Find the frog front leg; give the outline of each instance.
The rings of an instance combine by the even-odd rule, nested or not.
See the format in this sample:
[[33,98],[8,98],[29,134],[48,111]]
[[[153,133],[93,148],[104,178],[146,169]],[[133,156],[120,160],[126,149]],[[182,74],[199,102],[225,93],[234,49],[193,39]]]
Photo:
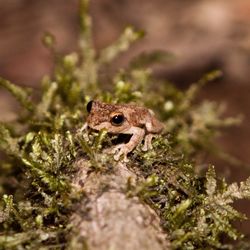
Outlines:
[[[113,152],[115,153],[114,158],[117,162],[118,161],[122,154],[124,156],[124,160],[125,162],[128,161],[127,156],[127,154],[131,152],[143,139],[145,134],[145,130],[141,128],[137,127],[131,127],[130,129],[124,132],[124,133],[128,134],[132,134],[132,137],[131,137],[129,142],[125,144],[120,144],[114,147],[112,151]],[[119,151],[119,152],[116,151],[120,150]]]
[[153,134],[148,134],[145,136],[144,143],[144,144],[142,148],[142,151],[147,151],[153,148],[152,143]]

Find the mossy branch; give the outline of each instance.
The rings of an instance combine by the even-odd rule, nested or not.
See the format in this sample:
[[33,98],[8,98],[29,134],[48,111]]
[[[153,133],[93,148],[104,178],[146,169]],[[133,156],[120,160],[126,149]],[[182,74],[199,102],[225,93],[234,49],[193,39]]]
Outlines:
[[[132,207],[142,207],[141,211],[145,212],[145,202],[155,210],[154,218],[161,221],[161,226],[165,233],[161,231],[161,235],[168,235],[168,240],[162,243],[154,242],[160,249],[171,241],[172,249],[230,249],[231,245],[222,241],[222,235],[227,235],[240,243],[241,236],[231,222],[247,218],[232,207],[236,199],[250,199],[250,179],[240,183],[228,184],[216,176],[214,167],[210,167],[205,174],[200,172],[195,162],[199,153],[214,147],[213,140],[220,129],[238,123],[239,119],[222,117],[224,111],[219,104],[204,100],[197,105],[194,101],[201,87],[221,76],[221,71],[214,71],[204,76],[186,91],[181,91],[167,81],[152,80],[149,64],[160,61],[167,62],[170,58],[169,53],[155,52],[143,54],[133,61],[128,68],[113,76],[114,87],[108,92],[99,85],[99,69],[104,64],[110,63],[122,52],[126,51],[143,34],[128,26],[117,41],[102,50],[98,56],[93,45],[91,17],[89,15],[89,0],[80,0],[80,52],[74,52],[62,57],[58,56],[53,74],[49,77],[44,78],[41,94],[41,100],[31,102],[29,90],[15,85],[7,80],[0,78],[0,84],[14,95],[29,116],[20,116],[12,125],[0,124],[0,148],[5,154],[5,162],[0,165],[0,180],[3,184],[0,190],[3,200],[0,206],[3,208],[0,217],[5,235],[0,235],[0,248],[24,248],[37,249],[41,247],[45,249],[76,246],[87,247],[87,238],[78,243],[79,232],[84,232],[83,228],[91,228],[93,219],[105,219],[105,216],[99,217],[94,212],[98,202],[105,197],[103,209],[114,207],[111,201],[115,190],[117,208],[120,204],[120,196],[128,207],[123,215],[130,216],[127,212]],[[86,106],[87,101],[96,96],[101,100],[111,103],[121,103],[134,102],[153,109],[165,125],[165,132],[153,139],[153,149],[143,153],[140,144],[129,156],[130,161],[125,166],[117,162],[105,151],[121,140],[120,136],[109,135],[107,130],[96,132],[81,129],[87,117]],[[45,44],[54,53],[54,39],[47,36]],[[138,240],[141,236],[140,232],[132,235]],[[110,209],[107,213],[113,218],[109,222],[115,223]],[[71,220],[73,213],[79,220]],[[154,226],[153,235],[158,238]],[[77,228],[77,236],[74,235],[74,228]],[[79,171],[79,158],[82,163]],[[150,233],[143,231],[148,238]]]

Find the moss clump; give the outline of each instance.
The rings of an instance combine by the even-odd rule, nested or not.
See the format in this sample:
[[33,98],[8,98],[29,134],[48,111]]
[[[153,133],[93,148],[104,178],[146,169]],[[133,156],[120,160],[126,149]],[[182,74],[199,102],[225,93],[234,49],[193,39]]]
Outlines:
[[59,57],[54,46],[54,37],[47,33],[43,43],[49,48],[56,58],[54,73],[43,78],[40,99],[36,101],[31,100],[32,90],[22,88],[4,79],[0,79],[0,85],[10,91],[23,107],[23,112],[19,114],[15,122],[0,125],[0,148],[4,155],[0,167],[1,194],[2,198],[0,218],[1,223],[0,248],[5,249],[60,249],[67,246],[67,235],[70,229],[68,222],[74,203],[84,198],[84,194],[77,192],[70,182],[75,171],[74,163],[80,156],[89,161],[95,171],[102,169],[106,162],[113,161],[112,157],[104,154],[101,149],[103,145],[110,146],[112,138],[107,137],[107,131],[78,133],[86,118],[86,103],[93,98],[114,103],[123,103],[134,102],[153,109],[165,124],[166,130],[154,140],[154,150],[145,153],[141,151],[140,146],[130,154],[129,166],[141,176],[146,180],[135,187],[128,185],[128,195],[137,195],[154,207],[161,216],[162,226],[169,235],[174,249],[231,249],[231,245],[223,243],[222,236],[227,235],[246,248],[247,243],[239,240],[243,236],[232,227],[232,221],[246,218],[231,206],[234,200],[250,198],[250,180],[237,184],[228,184],[222,179],[217,178],[213,166],[209,167],[205,174],[200,171],[196,160],[198,155],[213,145],[213,140],[221,128],[237,123],[238,119],[229,118],[221,119],[222,110],[218,104],[206,100],[196,105],[194,101],[199,90],[204,84],[217,78],[221,73],[217,71],[211,72],[185,91],[178,90],[169,82],[156,82],[151,75],[150,64],[171,59],[170,54],[157,51],[140,55],[126,68],[109,77],[114,86],[111,91],[100,84],[102,80],[99,74],[101,67],[110,63],[117,56],[142,36],[143,32],[137,32],[131,27],[127,27],[119,39],[112,45],[104,49],[97,55],[92,43],[91,26],[91,19],[88,15],[88,0],[80,0],[80,22],[81,26],[80,43],[80,51]]

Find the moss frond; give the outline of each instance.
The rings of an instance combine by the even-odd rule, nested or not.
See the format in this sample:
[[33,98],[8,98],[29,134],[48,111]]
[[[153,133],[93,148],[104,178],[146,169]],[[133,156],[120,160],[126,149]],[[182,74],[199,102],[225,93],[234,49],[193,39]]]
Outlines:
[[10,92],[18,101],[23,107],[30,111],[34,110],[33,109],[33,105],[30,99],[31,89],[29,88],[20,87],[15,84],[14,84],[7,80],[2,78],[0,78],[0,86],[1,86]]

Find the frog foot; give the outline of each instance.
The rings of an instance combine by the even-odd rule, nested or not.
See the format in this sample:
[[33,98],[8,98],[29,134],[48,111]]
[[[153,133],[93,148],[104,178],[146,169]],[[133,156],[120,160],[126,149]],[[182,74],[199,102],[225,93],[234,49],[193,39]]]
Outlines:
[[122,160],[123,162],[127,162],[129,161],[127,157],[127,155],[130,151],[126,145],[127,144],[120,144],[116,146],[112,149],[112,153],[114,154],[114,158],[117,162],[121,157],[123,154],[123,158]]

